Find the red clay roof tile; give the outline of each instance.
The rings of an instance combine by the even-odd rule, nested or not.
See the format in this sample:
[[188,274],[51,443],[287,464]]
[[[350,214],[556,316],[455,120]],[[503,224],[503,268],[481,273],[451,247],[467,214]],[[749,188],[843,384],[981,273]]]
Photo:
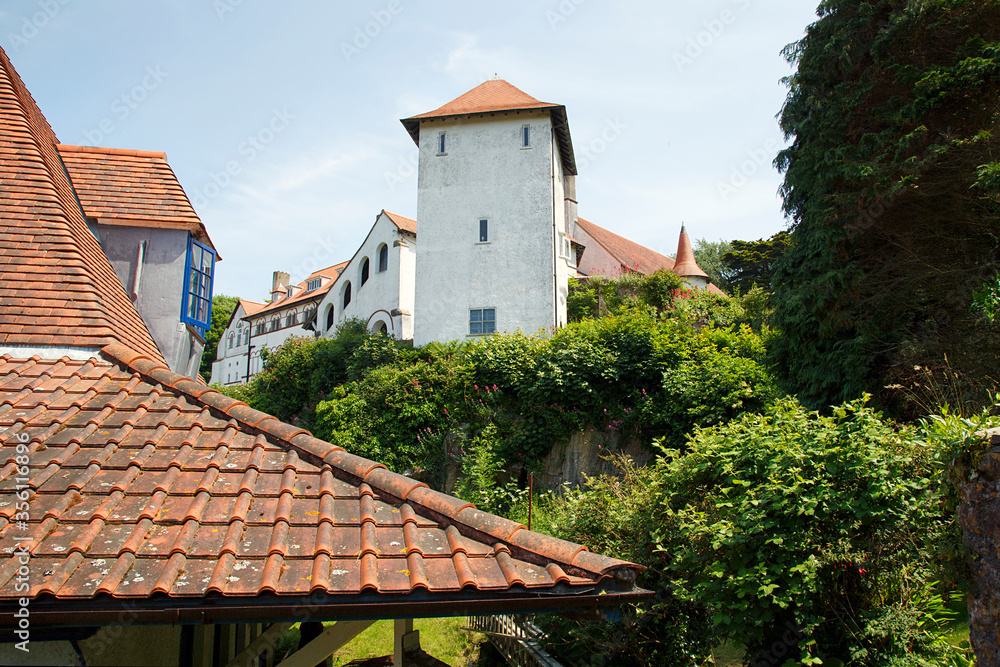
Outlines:
[[188,230],[200,241],[214,248],[208,233],[168,163],[165,153],[64,145],[60,144],[56,146],[86,216],[96,220],[101,224],[162,227]]
[[[116,598],[145,599],[153,595],[199,600],[212,592],[226,599],[267,594],[302,595],[317,591],[342,594],[408,594],[424,590],[431,594],[476,590],[493,596],[560,584],[589,591],[622,568],[635,572],[636,566],[588,553],[584,547],[529,532],[521,525],[488,514],[371,462],[335,449],[286,425],[257,432],[254,424],[271,425],[235,401],[182,382],[157,388],[156,379],[172,379],[161,366],[141,373],[121,359],[143,360],[119,345],[104,348],[105,362],[5,360],[0,368],[0,400],[11,398],[39,379],[61,377],[61,385],[44,385],[77,401],[80,411],[61,432],[103,428],[115,413],[103,409],[110,402],[140,406],[145,398],[158,425],[155,436],[82,447],[65,438],[57,445],[53,436],[30,462],[32,495],[28,546],[36,563],[51,558],[52,564],[35,584],[65,604],[94,599],[99,591]],[[30,435],[47,431],[51,411],[20,428],[16,409],[0,414],[0,431],[21,428]],[[13,551],[14,523],[0,527],[0,550]],[[0,606],[5,598],[13,570],[0,567]],[[12,490],[0,491],[0,515],[8,517]],[[11,463],[17,448],[2,446],[0,464]],[[245,447],[235,448],[240,435],[249,438]],[[201,431],[197,448],[191,442],[194,430]],[[11,479],[8,471],[0,483],[3,490]],[[199,394],[212,402],[212,409],[199,400]]]
[[[143,321],[135,309],[95,237],[90,232],[59,153],[57,139],[4,52],[0,48],[0,181],[17,184],[12,191],[5,188],[0,203],[0,283],[5,287],[0,295],[0,311],[8,316],[0,319],[0,341],[8,345],[49,345],[98,348],[118,340],[162,363],[163,358]],[[41,322],[35,314],[20,310],[25,304],[52,310]]]

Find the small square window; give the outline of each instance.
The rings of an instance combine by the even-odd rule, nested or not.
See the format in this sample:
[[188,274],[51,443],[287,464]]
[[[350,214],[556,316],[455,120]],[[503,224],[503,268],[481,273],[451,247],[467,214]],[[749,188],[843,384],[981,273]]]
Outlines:
[[442,155],[446,154],[446,132],[440,132],[438,138],[438,155]]
[[531,147],[531,129],[530,125],[523,125],[521,133],[522,147],[527,148]]
[[470,335],[483,335],[495,333],[496,325],[495,309],[472,309],[470,312]]
[[489,224],[488,219],[480,219],[479,224],[479,243],[485,243],[489,241]]

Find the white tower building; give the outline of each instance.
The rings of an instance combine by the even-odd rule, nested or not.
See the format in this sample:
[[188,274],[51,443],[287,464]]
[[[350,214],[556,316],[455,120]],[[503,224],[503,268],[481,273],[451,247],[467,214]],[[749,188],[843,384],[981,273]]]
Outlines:
[[466,340],[498,331],[522,331],[528,334],[565,325],[568,278],[575,270],[570,238],[576,219],[575,183],[576,167],[565,106],[541,102],[500,79],[490,80],[434,111],[401,120],[419,148],[417,218],[420,222],[420,242],[417,248],[414,313],[414,343],[419,346],[432,341]]

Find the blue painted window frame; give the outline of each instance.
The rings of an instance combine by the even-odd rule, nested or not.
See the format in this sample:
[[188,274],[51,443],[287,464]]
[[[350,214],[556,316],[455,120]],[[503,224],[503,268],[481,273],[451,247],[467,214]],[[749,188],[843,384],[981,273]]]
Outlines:
[[[181,320],[196,328],[204,336],[205,332],[211,327],[211,316],[212,298],[214,286],[214,267],[216,260],[216,252],[211,248],[197,241],[189,235],[185,267],[184,290],[182,304]],[[206,253],[210,258],[207,274],[205,270],[205,259]],[[193,262],[196,254],[198,259],[197,267]],[[192,278],[196,278],[196,284],[192,285]]]

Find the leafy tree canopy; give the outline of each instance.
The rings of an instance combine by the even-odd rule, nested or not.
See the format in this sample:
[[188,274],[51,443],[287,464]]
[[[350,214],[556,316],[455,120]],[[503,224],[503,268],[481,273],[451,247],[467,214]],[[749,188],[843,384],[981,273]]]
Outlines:
[[730,271],[722,258],[732,249],[729,241],[721,240],[713,242],[703,238],[696,240],[693,250],[696,262],[710,277],[711,282],[727,293],[731,291],[731,286],[729,278]]
[[913,387],[915,369],[950,367],[963,385],[957,391],[983,399],[997,385],[988,372],[1000,362],[1000,338],[981,315],[970,311],[974,296],[1000,267],[1000,161],[1000,128],[997,105],[1000,94],[1000,4],[993,0],[825,0],[804,39],[786,48],[786,56],[798,69],[787,81],[790,91],[779,122],[792,143],[775,161],[784,174],[784,210],[792,223],[791,248],[779,261],[773,285],[774,324],[781,334],[774,347],[779,367],[786,370],[789,387],[809,404],[820,408],[873,390],[886,404]]
[[735,240],[730,243],[728,251],[723,254],[721,261],[731,289],[745,295],[756,286],[768,290],[770,286],[777,262],[790,247],[790,234],[786,231],[781,231],[767,239],[752,241]]

